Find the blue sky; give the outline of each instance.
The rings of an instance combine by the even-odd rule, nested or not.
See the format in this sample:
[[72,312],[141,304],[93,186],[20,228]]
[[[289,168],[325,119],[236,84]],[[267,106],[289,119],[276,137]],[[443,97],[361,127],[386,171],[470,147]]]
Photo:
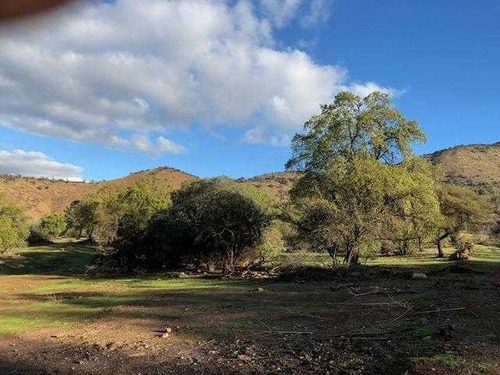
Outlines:
[[496,94],[500,84],[500,2],[496,0],[473,1],[327,0],[268,0],[215,2],[211,0],[119,0],[111,4],[81,5],[60,11],[57,15],[34,24],[0,29],[0,172],[91,180],[116,178],[137,170],[167,165],[204,177],[222,175],[245,177],[282,169],[289,155],[288,140],[320,103],[328,100],[339,90],[348,89],[362,94],[376,88],[396,93],[395,103],[409,118],[418,120],[429,137],[428,145],[416,147],[419,154],[459,144],[500,142],[500,111]]

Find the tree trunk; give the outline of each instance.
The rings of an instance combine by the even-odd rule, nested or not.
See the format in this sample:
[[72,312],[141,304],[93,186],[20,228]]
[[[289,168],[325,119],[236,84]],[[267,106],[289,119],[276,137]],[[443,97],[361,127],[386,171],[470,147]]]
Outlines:
[[346,264],[348,266],[359,264],[359,254],[356,246],[354,245],[348,245],[346,255],[344,261]]
[[448,233],[446,233],[439,237],[438,238],[436,242],[438,251],[438,258],[442,258],[444,257],[444,253],[442,247],[442,241],[447,238],[450,234],[450,233],[446,232]]
[[333,266],[336,267],[338,265],[337,260],[337,252],[338,248],[335,244],[334,246],[328,249],[328,252],[330,256],[331,257],[333,262]]
[[234,249],[229,249],[227,250],[228,258],[228,267],[229,273],[233,273],[235,269]]

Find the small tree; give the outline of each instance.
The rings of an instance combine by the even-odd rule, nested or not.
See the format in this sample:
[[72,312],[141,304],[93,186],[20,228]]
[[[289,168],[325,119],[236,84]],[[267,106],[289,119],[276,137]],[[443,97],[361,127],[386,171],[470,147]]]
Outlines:
[[491,213],[491,209],[485,199],[470,189],[465,187],[449,184],[444,184],[439,188],[438,192],[441,211],[444,217],[439,226],[436,241],[438,252],[438,257],[444,257],[444,253],[442,247],[442,242],[451,236],[459,237],[461,232],[465,230],[470,230],[487,223]]
[[7,251],[20,245],[19,240],[19,235],[11,219],[4,215],[0,215],[0,253],[3,253]]
[[101,245],[109,245],[116,241],[131,239],[135,239],[138,235],[147,229],[150,219],[157,213],[165,209],[169,206],[170,202],[169,196],[166,192],[169,187],[154,180],[143,180],[125,189],[114,191],[101,191],[97,198],[99,203],[96,203],[94,230],[96,239]]
[[60,214],[52,214],[46,216],[41,219],[39,228],[41,232],[49,238],[56,238],[60,236],[66,229],[67,225],[65,216]]
[[244,250],[256,244],[260,238],[263,228],[268,224],[268,218],[260,208],[250,199],[237,192],[225,190],[224,185],[214,181],[198,181],[172,194],[172,207],[170,211],[174,226],[178,229],[177,238],[182,240],[176,245],[189,249],[199,256],[206,258],[218,258],[222,260],[223,266],[226,270],[233,271],[237,262]]
[[75,230],[78,234],[78,237],[82,237],[82,236],[85,231],[89,239],[92,235],[96,220],[96,212],[98,205],[98,203],[94,201],[73,201],[70,205],[65,212],[65,217],[67,228]]
[[23,246],[28,238],[30,229],[28,217],[24,209],[18,205],[10,203],[1,197],[0,198],[0,252],[4,252],[15,247]]
[[197,181],[185,186],[172,194],[172,206],[152,218],[146,231],[131,241],[120,245],[118,254],[131,265],[142,259],[150,266],[175,266],[185,263],[205,264],[222,267],[226,271],[232,272],[246,250],[257,244],[269,220],[267,215],[249,198],[234,190],[234,186],[226,180]]

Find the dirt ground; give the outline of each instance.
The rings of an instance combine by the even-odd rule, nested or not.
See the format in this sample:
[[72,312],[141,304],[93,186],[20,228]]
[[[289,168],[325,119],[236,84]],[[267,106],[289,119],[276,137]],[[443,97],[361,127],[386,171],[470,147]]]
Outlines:
[[[202,278],[168,279],[161,278],[102,280],[87,279],[73,275],[60,275],[46,267],[37,274],[29,267],[31,274],[4,267],[0,280],[0,324],[5,324],[0,339],[0,374],[18,375],[75,374],[85,375],[98,374],[148,375],[171,374],[478,374],[500,374],[500,262],[457,265],[450,263],[417,269],[365,268],[344,276],[334,275],[326,281],[312,281],[298,276],[290,282],[276,281],[207,280]],[[427,279],[411,280],[411,274],[416,271],[427,273]]]

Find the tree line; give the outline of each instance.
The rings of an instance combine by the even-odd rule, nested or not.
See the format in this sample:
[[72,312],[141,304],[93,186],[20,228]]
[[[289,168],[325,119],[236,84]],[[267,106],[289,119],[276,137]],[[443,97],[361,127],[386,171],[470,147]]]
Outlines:
[[[409,255],[432,244],[436,246],[437,256],[444,257],[443,241],[450,239],[459,252],[467,247],[461,233],[493,227],[491,232],[500,234],[500,230],[491,224],[500,212],[499,205],[467,188],[443,183],[440,169],[414,154],[412,147],[427,140],[417,122],[408,120],[393,105],[389,95],[377,92],[364,98],[342,91],[331,104],[321,106],[321,111],[305,123],[303,130],[294,137],[292,143],[292,156],[286,165],[287,170],[300,172],[301,176],[290,191],[290,200],[283,201],[268,191],[226,178],[200,180],[186,184],[180,190],[172,192],[169,186],[152,180],[144,180],[130,187],[117,190],[103,189],[92,197],[72,203],[63,214],[50,214],[31,229],[31,240],[55,238],[63,234],[79,237],[85,236],[96,242],[103,251],[112,255],[121,267],[157,269],[180,267],[191,265],[232,272],[240,265],[262,263],[286,250],[301,249],[329,253],[334,264],[352,265],[383,252]],[[30,234],[10,205],[0,211],[0,248],[16,246]],[[9,234],[17,224],[22,227],[17,236]]]

